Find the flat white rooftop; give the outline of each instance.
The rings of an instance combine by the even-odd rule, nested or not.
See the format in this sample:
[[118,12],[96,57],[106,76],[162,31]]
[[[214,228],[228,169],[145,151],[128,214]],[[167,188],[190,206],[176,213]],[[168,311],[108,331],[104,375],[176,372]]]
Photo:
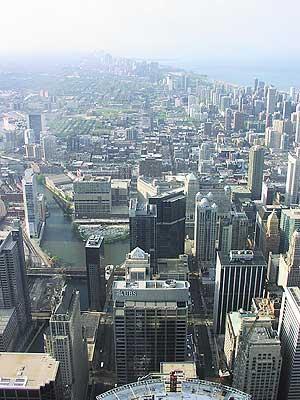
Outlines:
[[0,354],[0,388],[17,388],[36,389],[43,386],[51,381],[55,381],[59,365],[59,362],[57,361],[48,354],[42,353],[24,353],[2,352]]

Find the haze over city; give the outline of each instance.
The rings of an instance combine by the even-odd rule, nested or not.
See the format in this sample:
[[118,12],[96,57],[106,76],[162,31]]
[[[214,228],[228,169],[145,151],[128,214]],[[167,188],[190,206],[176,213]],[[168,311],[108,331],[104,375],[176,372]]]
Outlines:
[[[98,50],[105,50],[119,56],[163,60],[189,68],[199,69],[215,78],[235,80],[239,83],[249,83],[256,73],[264,75],[262,77],[282,86],[294,83],[297,69],[299,65],[298,38],[300,34],[299,17],[299,2],[295,0],[288,0],[283,3],[278,0],[254,0],[250,1],[230,0],[191,0],[187,1],[177,0],[128,1],[116,0],[105,1],[91,0],[63,0],[43,1],[31,0],[23,1],[14,0],[1,2],[2,17],[0,28],[0,59],[2,63],[12,60],[38,66],[42,63],[51,65],[56,60],[64,60],[78,54]],[[283,85],[279,81],[279,71],[283,71],[285,75]]]

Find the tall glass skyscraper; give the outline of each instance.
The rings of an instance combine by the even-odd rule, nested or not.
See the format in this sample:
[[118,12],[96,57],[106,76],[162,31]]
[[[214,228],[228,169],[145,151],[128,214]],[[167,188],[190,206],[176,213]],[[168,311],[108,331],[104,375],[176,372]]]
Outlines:
[[86,266],[88,282],[88,289],[89,309],[95,311],[102,311],[104,307],[106,299],[106,286],[105,275],[104,252],[104,238],[97,235],[93,235],[89,237],[86,243],[85,249],[86,261]]
[[30,330],[31,322],[31,312],[29,295],[25,269],[25,261],[22,232],[21,227],[17,226],[0,241],[0,310],[15,309],[17,320],[19,339],[24,340]]

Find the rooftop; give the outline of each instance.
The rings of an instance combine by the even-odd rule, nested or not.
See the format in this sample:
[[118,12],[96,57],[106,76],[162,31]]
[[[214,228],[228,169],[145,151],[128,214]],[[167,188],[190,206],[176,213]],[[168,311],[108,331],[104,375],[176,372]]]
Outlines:
[[57,306],[56,306],[54,314],[57,315],[63,315],[71,313],[73,308],[74,300],[74,296],[78,293],[79,296],[79,292],[73,289],[71,286],[65,285],[62,290],[58,298],[57,299]]
[[210,382],[197,380],[187,380],[182,382],[181,391],[175,392],[167,392],[165,382],[158,379],[156,380],[147,380],[125,385],[111,390],[97,396],[97,400],[105,399],[108,400],[147,400],[145,399],[158,400],[163,398],[167,398],[170,400],[182,400],[186,399],[193,400],[250,400],[251,396],[240,391],[232,388]]
[[182,372],[182,373],[186,379],[195,379],[197,376],[196,370],[196,366],[194,362],[184,361],[186,362],[161,362],[160,365],[160,373],[163,374],[169,374],[173,371],[178,371]]
[[100,248],[101,245],[105,238],[99,235],[91,235],[88,239],[86,243],[86,248]]
[[118,290],[127,289],[154,289],[152,290],[159,289],[175,289],[173,288],[180,289],[184,289],[189,288],[189,283],[185,281],[179,281],[171,280],[172,279],[164,281],[159,280],[143,281],[130,282],[128,281],[114,281],[113,286],[114,289],[120,289]]
[[222,252],[218,252],[218,256],[220,260],[222,265],[235,265],[233,266],[240,265],[263,265],[267,265],[264,257],[262,252],[260,251],[254,251],[252,255],[249,254],[249,257],[245,256],[244,258],[242,255],[240,259],[236,258],[231,258],[229,253]]
[[255,327],[252,332],[250,342],[253,344],[264,344],[262,345],[269,344],[273,344],[275,343],[280,344],[280,340],[276,331],[272,329],[271,325],[271,323],[269,327],[265,326],[263,326]]
[[132,250],[129,254],[130,254],[130,259],[141,260],[148,259],[148,254],[144,252],[141,248],[137,247],[136,248]]
[[50,355],[42,353],[18,353],[2,352],[0,355],[0,388],[18,388],[35,389],[40,387],[51,381],[55,381],[59,365],[59,362],[52,358]]
[[255,321],[256,317],[257,317],[257,313],[244,311],[240,310],[241,311],[235,311],[228,313],[228,317],[230,317],[230,319],[235,336],[237,336],[240,332],[242,324],[242,321],[247,321],[251,322]]

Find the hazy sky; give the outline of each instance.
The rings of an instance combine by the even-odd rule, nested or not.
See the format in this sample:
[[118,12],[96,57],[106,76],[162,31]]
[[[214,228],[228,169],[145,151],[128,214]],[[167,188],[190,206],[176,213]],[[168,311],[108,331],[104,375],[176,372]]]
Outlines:
[[30,54],[38,52],[81,51],[103,49],[117,55],[153,58],[194,59],[229,59],[233,58],[243,61],[250,60],[259,62],[270,57],[287,61],[298,57],[300,26],[299,20],[300,8],[299,0],[1,0],[0,43],[0,54]]

